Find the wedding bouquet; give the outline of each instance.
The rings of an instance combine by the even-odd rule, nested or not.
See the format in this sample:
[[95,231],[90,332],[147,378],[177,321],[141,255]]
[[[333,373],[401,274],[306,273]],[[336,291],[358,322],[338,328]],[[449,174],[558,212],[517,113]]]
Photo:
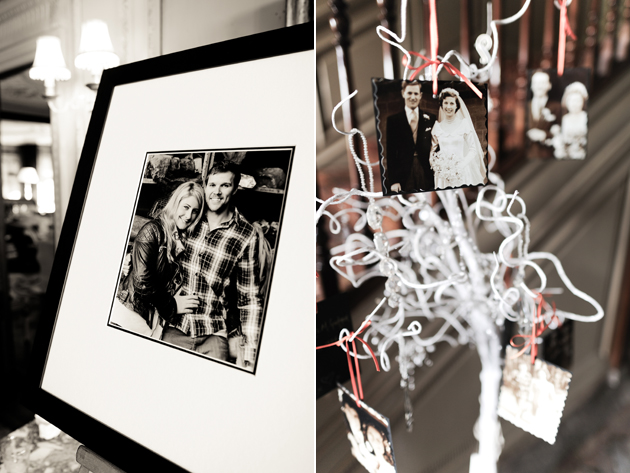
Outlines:
[[445,153],[441,151],[432,152],[429,159],[431,167],[435,174],[449,182],[458,181],[461,179],[460,170],[460,159],[452,153]]

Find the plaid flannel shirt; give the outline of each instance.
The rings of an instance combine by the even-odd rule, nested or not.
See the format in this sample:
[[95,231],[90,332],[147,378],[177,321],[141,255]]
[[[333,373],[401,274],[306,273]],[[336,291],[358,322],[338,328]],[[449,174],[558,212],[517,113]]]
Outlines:
[[[261,328],[262,304],[260,293],[258,237],[252,225],[234,208],[233,218],[211,231],[206,219],[202,218],[194,232],[186,242],[186,249],[180,260],[183,274],[182,295],[197,294],[200,298],[200,305],[192,314],[182,314],[179,323],[172,325],[192,337],[206,336],[227,329],[226,323],[227,313],[230,307],[238,307],[244,341],[244,360],[254,363]],[[234,291],[230,291],[231,285],[236,291],[236,301],[232,300]]]

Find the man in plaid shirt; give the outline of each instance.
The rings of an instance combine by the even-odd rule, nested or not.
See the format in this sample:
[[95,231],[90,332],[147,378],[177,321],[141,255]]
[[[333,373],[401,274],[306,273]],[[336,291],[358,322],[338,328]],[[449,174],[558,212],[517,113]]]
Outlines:
[[262,311],[262,302],[260,294],[260,272],[258,236],[254,228],[230,202],[238,188],[240,177],[239,167],[228,161],[220,161],[209,170],[205,193],[207,206],[205,215],[185,244],[186,249],[180,262],[183,281],[180,295],[195,295],[187,309],[187,313],[177,315],[164,330],[162,340],[222,360],[228,360],[228,331],[233,329],[226,324],[229,310],[238,310],[241,328],[242,366],[253,369],[261,327]]

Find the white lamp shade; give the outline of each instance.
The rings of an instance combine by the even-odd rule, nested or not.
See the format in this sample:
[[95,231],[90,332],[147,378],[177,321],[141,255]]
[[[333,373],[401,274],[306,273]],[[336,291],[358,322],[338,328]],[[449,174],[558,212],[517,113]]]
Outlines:
[[120,63],[120,59],[114,52],[113,46],[106,23],[101,20],[91,20],[83,23],[80,43],[79,54],[75,59],[75,65],[77,68],[87,70],[93,73],[100,73],[102,70],[118,66]]
[[62,53],[60,39],[54,36],[43,36],[37,39],[36,51],[33,65],[29,72],[30,79],[49,81],[69,80],[71,76],[70,70],[66,68],[65,60]]
[[31,185],[39,183],[39,177],[37,171],[34,167],[22,167],[19,171],[17,177],[18,182],[26,184],[31,184]]

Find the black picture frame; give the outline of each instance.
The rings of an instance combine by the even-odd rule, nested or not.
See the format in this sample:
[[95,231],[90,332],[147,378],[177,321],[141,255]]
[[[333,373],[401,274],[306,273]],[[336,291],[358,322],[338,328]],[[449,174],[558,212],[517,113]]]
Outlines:
[[[118,87],[133,84],[141,86],[159,78],[175,78],[200,71],[243,65],[275,64],[279,60],[288,60],[307,51],[310,56],[299,64],[311,64],[297,71],[292,68],[278,69],[275,81],[294,81],[302,76],[308,85],[303,90],[312,103],[314,67],[314,24],[307,23],[209,45],[121,66],[104,72],[99,88],[76,174],[57,248],[45,300],[45,308],[41,317],[33,350],[27,389],[24,400],[27,406],[96,453],[125,471],[143,471],[178,472],[193,471],[185,461],[170,458],[162,452],[148,446],[142,438],[135,439],[109,424],[107,419],[100,420],[71,401],[51,392],[43,386],[47,368],[55,342],[56,331],[64,316],[60,310],[76,254],[81,228],[90,211],[87,204],[91,185],[98,179],[97,158],[102,150],[104,129],[110,119],[111,107]],[[295,197],[299,199],[314,195],[314,104],[305,114],[302,126],[308,129],[308,140],[297,146],[296,161],[300,162],[301,170],[313,168],[312,174],[302,172],[305,182],[294,178]],[[303,413],[311,422],[298,432],[287,432],[287,438],[292,439],[299,453],[291,461],[306,460],[296,471],[308,471],[314,468],[312,458],[314,406],[310,405]],[[299,352],[305,371],[303,393],[310,392],[309,401],[314,389],[314,351],[311,343],[304,342],[305,348]],[[305,261],[304,270],[297,271],[290,276],[295,283],[291,291],[307,283],[314,299],[314,289],[311,290],[315,262]],[[83,376],[87,373],[76,370],[71,376],[76,382],[73,393],[90,384]],[[234,420],[234,428],[241,428],[249,422],[255,423],[256,419],[238,419],[238,413]],[[283,458],[274,458],[274,464],[259,463],[262,469],[268,468],[274,472]],[[278,391],[295,387],[295,379],[287,374],[285,387],[278,386]],[[281,446],[279,440],[260,438],[260,442],[268,442],[272,450]],[[303,202],[307,221],[314,214],[309,201]],[[244,459],[236,457],[233,471],[247,471],[239,469]],[[311,248],[315,244],[306,237],[303,242],[305,248]],[[169,406],[157,406],[156,417]],[[221,450],[222,445],[211,445],[208,450]],[[164,435],[187,435],[180,432],[165,432]],[[231,370],[252,379],[257,377]],[[221,468],[219,460],[212,469]],[[74,368],[71,362],[67,367],[71,372]],[[205,365],[221,367],[213,362]],[[226,425],[216,427],[225,431]],[[273,392],[267,386],[265,393]],[[266,327],[265,337],[271,329]],[[118,387],[111,386],[113,393]],[[255,392],[247,395],[256,396]]]

